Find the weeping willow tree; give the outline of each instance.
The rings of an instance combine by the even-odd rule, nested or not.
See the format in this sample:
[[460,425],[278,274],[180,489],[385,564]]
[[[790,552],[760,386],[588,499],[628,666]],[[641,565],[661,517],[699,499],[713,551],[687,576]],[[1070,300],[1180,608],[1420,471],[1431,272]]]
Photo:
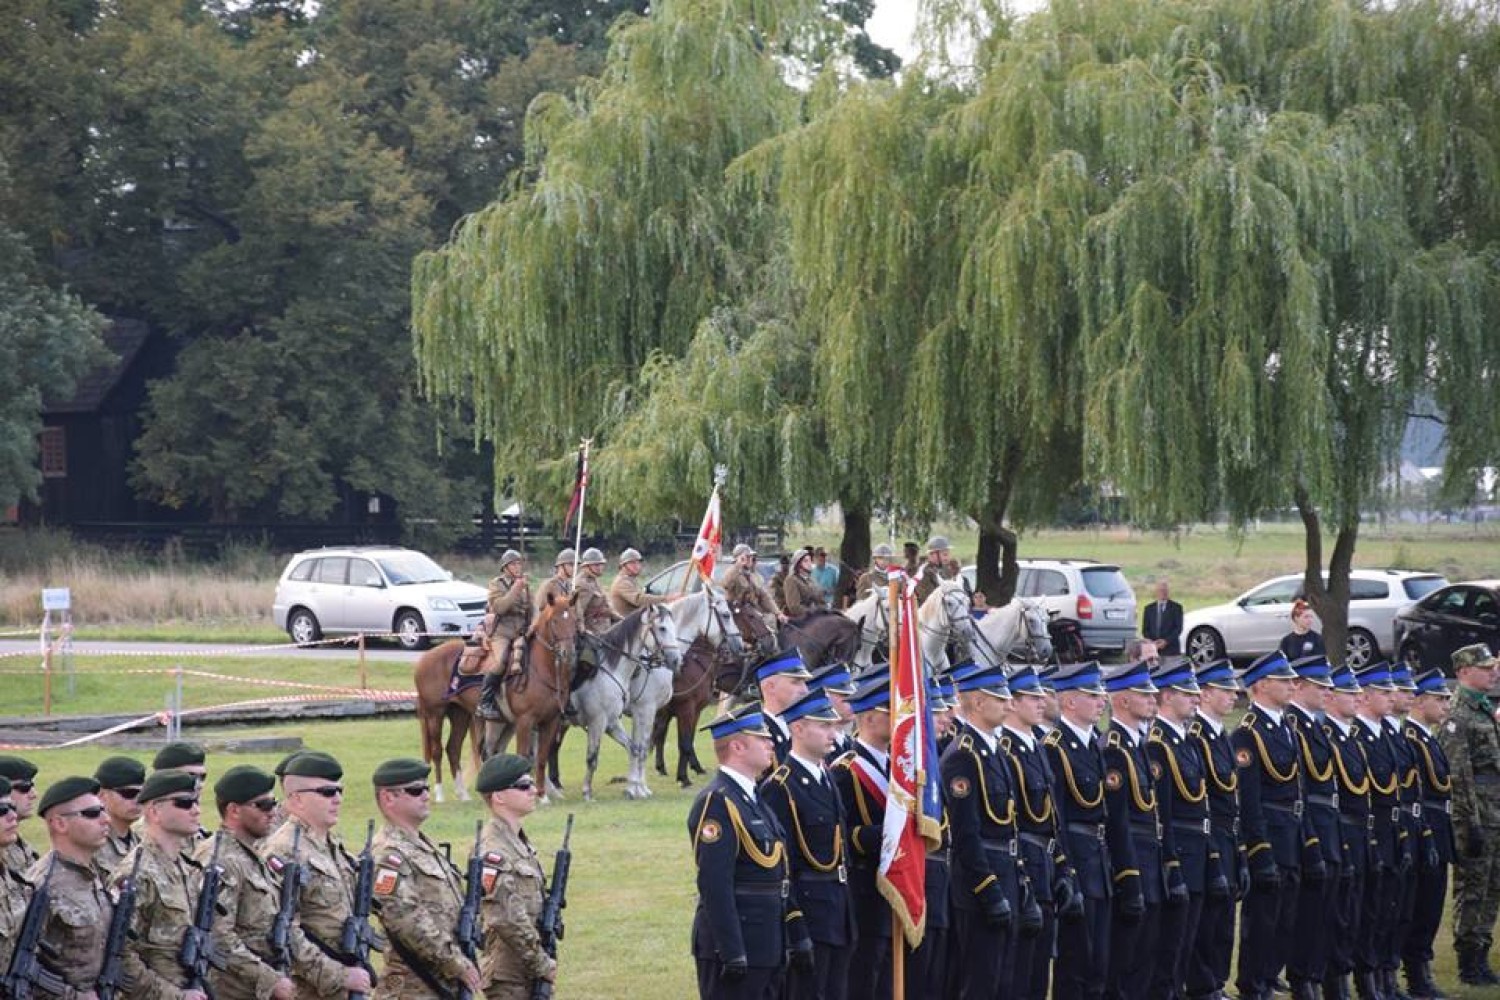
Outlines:
[[794,48],[820,16],[812,0],[664,0],[647,19],[626,16],[614,28],[605,72],[571,98],[544,94],[527,112],[527,176],[505,198],[462,221],[446,247],[418,258],[413,277],[413,324],[420,385],[434,399],[472,408],[477,439],[494,442],[496,485],[509,483],[522,495],[565,495],[569,453],[580,436],[596,436],[606,447],[621,406],[612,388],[633,383],[640,371],[685,353],[699,324],[745,278],[741,220],[723,196],[725,169],[739,154],[795,123],[800,95],[785,82],[776,55]]
[[[1496,34],[1492,22],[1466,8],[1430,2],[1366,5],[1317,0],[1223,3],[1058,3],[1046,27],[1066,61],[1052,105],[1063,132],[1055,141],[1078,150],[1108,206],[1087,220],[1072,272],[1082,296],[1080,354],[1088,369],[1082,443],[1090,474],[1120,483],[1139,518],[1177,522],[1224,509],[1240,524],[1270,508],[1294,506],[1305,524],[1306,586],[1335,656],[1341,656],[1347,631],[1348,580],[1362,515],[1381,500],[1397,464],[1401,438],[1417,399],[1436,399],[1458,443],[1494,429],[1496,297]],[[1474,462],[1475,450],[1460,447],[1449,462]],[[1325,567],[1325,534],[1334,540]]]

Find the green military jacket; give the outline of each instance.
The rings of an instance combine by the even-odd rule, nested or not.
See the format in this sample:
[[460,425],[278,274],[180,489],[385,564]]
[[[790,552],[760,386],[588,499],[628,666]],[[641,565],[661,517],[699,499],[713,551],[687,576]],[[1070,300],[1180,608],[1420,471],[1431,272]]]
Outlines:
[[184,992],[187,976],[179,960],[184,937],[192,922],[203,880],[203,868],[185,853],[164,851],[147,837],[143,839],[122,859],[112,878],[116,887],[130,876],[138,852],[142,857],[136,876],[136,904],[132,925],[132,940],[127,949],[139,959],[143,967],[138,973],[127,976],[126,998],[176,998]]
[[[292,845],[296,826],[302,826],[297,859],[305,864],[307,877],[300,896],[299,923],[308,940],[328,957],[333,956],[338,948],[345,920],[352,915],[355,874],[351,862],[337,837],[331,833],[325,837],[315,834],[293,816],[261,843],[260,852],[269,869],[278,876],[292,858]],[[315,973],[313,969],[329,970],[325,964],[306,967],[293,963],[298,999],[310,997],[341,997],[344,993],[342,976],[334,986],[332,977]],[[334,964],[345,964],[333,958]]]
[[6,869],[0,869],[0,969],[9,969],[17,934],[19,934],[31,893],[30,883],[21,875]]
[[480,847],[484,860],[482,874],[485,893],[482,904],[485,943],[480,965],[481,977],[487,985],[525,983],[544,977],[552,961],[541,945],[537,924],[544,901],[545,879],[543,868],[535,850],[523,834],[512,830],[500,820],[492,818],[483,828]]
[[464,896],[462,877],[441,851],[429,838],[388,824],[376,833],[371,850],[376,863],[373,894],[383,929],[390,944],[385,954],[385,972],[375,991],[376,1000],[440,997],[423,978],[424,974],[449,991],[468,966],[455,935]]
[[1455,695],[1449,718],[1438,734],[1440,744],[1449,760],[1452,784],[1452,816],[1456,829],[1475,822],[1485,827],[1500,828],[1500,724],[1495,719],[1493,703],[1482,693],[1460,686]]

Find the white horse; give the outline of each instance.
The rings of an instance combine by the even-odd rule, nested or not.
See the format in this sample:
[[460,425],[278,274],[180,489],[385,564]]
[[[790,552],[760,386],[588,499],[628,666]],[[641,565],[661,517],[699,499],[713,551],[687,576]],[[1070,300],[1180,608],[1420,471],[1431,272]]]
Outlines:
[[888,648],[890,617],[886,589],[873,587],[870,594],[854,602],[841,612],[860,626],[859,648],[853,660],[856,673],[861,673],[873,664],[875,649]]
[[933,674],[945,674],[950,664],[945,650],[950,643],[965,645],[972,649],[976,632],[972,611],[972,598],[962,579],[941,580],[937,587],[923,602],[918,611],[919,641],[924,659]]
[[584,800],[593,800],[593,781],[603,736],[606,732],[629,753],[629,767],[625,795],[630,799],[650,797],[651,793],[646,784],[645,771],[655,710],[643,718],[634,716],[631,735],[627,735],[620,721],[629,707],[638,704],[645,689],[653,683],[653,673],[665,674],[667,694],[670,698],[671,678],[681,666],[682,651],[671,606],[657,605],[637,610],[595,639],[601,651],[597,673],[577,687],[570,699],[570,705],[588,735]]
[[1051,659],[1053,652],[1048,625],[1048,613],[1040,604],[1013,598],[1010,602],[987,613],[977,622],[974,654],[977,661],[989,666],[1006,664],[1010,652],[1022,652],[1030,663],[1045,663]]

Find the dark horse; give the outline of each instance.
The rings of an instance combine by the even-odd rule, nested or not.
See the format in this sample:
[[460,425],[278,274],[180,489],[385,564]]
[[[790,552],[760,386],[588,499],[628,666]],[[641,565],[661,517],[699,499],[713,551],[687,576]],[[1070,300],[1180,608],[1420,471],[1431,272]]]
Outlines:
[[758,657],[775,652],[776,637],[758,610],[736,605],[731,608],[735,624],[745,643],[745,653],[736,657],[724,643],[716,646],[702,635],[694,641],[685,655],[682,667],[674,681],[671,701],[657,714],[652,735],[657,773],[666,776],[665,749],[667,731],[672,721],[676,720],[678,754],[677,781],[683,787],[691,787],[687,768],[700,775],[706,773],[696,755],[694,737],[698,720],[704,708],[717,697],[744,695],[754,685],[750,666]]
[[804,617],[784,623],[780,630],[781,647],[796,646],[807,669],[814,671],[827,664],[837,662],[848,663],[853,661],[860,647],[861,633],[860,624],[836,612],[818,611]]

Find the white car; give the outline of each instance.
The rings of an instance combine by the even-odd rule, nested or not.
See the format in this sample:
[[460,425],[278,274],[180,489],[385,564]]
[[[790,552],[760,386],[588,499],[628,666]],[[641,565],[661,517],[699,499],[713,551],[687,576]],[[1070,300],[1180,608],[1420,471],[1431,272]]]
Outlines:
[[[1023,558],[1017,560],[1019,570],[1015,596],[1039,603],[1055,618],[1068,619],[1077,623],[1085,646],[1090,652],[1121,653],[1136,634],[1137,601],[1134,592],[1118,566],[1081,558]],[[972,589],[975,584],[975,567],[969,565],[960,571]]]
[[[1183,630],[1185,653],[1195,662],[1203,665],[1218,657],[1253,658],[1277,649],[1283,637],[1292,630],[1290,618],[1293,602],[1303,596],[1303,573],[1278,576],[1251,589],[1231,603],[1195,610],[1185,615]],[[1395,656],[1394,618],[1400,610],[1447,583],[1445,577],[1427,572],[1391,569],[1353,569],[1350,581],[1349,625],[1345,663],[1356,669],[1382,657]]]
[[355,546],[309,550],[292,556],[278,583],[272,609],[275,623],[299,644],[315,642],[325,634],[395,633],[402,647],[416,650],[428,646],[427,633],[467,635],[483,621],[487,602],[487,588],[453,579],[453,575],[420,551],[396,547]]

